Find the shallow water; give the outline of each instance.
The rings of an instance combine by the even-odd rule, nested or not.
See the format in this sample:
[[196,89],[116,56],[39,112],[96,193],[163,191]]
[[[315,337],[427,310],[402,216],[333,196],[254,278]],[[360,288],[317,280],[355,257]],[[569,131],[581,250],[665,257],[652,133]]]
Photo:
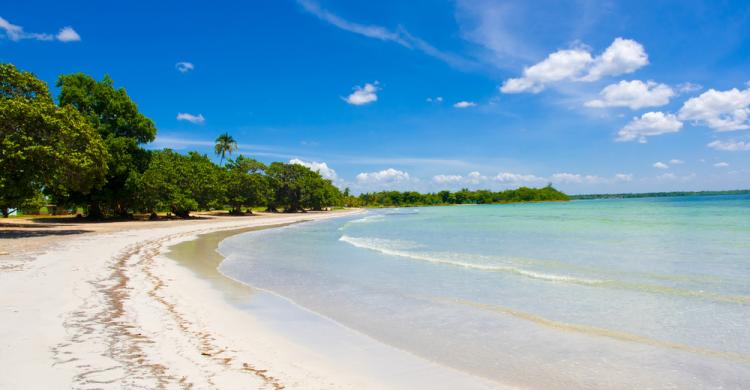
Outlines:
[[437,362],[506,384],[542,388],[553,386],[611,388],[656,387],[710,387],[743,388],[750,382],[750,196],[716,196],[617,200],[596,200],[553,203],[392,209],[371,211],[362,215],[240,235],[223,241],[220,248],[227,257],[219,269],[229,276],[280,295],[373,338]]

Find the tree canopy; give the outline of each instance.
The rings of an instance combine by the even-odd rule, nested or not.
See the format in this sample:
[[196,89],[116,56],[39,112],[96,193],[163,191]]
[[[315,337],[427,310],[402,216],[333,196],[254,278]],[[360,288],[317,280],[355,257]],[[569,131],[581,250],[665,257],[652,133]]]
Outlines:
[[534,188],[522,187],[515,189],[496,192],[485,190],[474,190],[462,189],[455,192],[445,191],[423,194],[414,191],[409,192],[387,191],[371,193],[363,193],[358,198],[351,197],[347,198],[347,204],[355,206],[376,207],[441,205],[456,204],[487,204],[544,201],[561,201],[570,200],[567,195],[549,185],[542,188]]
[[59,76],[56,86],[60,88],[59,102],[61,106],[69,106],[81,113],[100,136],[106,145],[109,157],[106,166],[106,182],[98,191],[90,193],[76,191],[65,193],[53,192],[56,201],[63,203],[88,204],[90,216],[100,217],[105,210],[120,215],[126,215],[133,195],[126,185],[130,175],[144,171],[148,164],[148,154],[141,148],[142,144],[153,141],[156,134],[156,128],[153,122],[141,113],[136,105],[127,94],[124,88],[115,88],[112,78],[105,76],[100,82],[82,73]]
[[225,132],[217,137],[215,141],[215,151],[216,155],[220,156],[220,165],[222,165],[225,158],[226,158],[226,154],[231,154],[238,150],[238,144],[232,136]]
[[82,114],[70,107],[59,107],[54,104],[45,83],[30,73],[21,71],[11,64],[0,64],[0,207],[4,216],[8,215],[9,209],[23,205],[26,200],[36,198],[42,189],[64,194],[73,192],[89,194],[104,182],[109,156],[103,141]]

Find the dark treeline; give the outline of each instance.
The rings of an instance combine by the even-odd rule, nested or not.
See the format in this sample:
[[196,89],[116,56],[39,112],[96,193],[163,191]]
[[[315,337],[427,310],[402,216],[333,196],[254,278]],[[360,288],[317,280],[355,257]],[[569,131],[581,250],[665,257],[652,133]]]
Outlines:
[[143,146],[155,139],[157,130],[153,122],[142,114],[123,88],[116,88],[109,76],[100,81],[81,73],[59,76],[56,85],[60,90],[57,103],[53,99],[46,84],[28,72],[21,71],[11,64],[0,64],[0,209],[4,217],[18,208],[34,209],[50,203],[64,209],[83,208],[91,219],[108,216],[129,217],[134,213],[168,212],[180,217],[187,217],[191,211],[221,209],[227,209],[236,214],[243,214],[243,208],[262,207],[272,211],[298,212],[307,209],[318,210],[344,204],[344,195],[329,181],[302,165],[275,162],[268,165],[241,155],[234,159],[224,159],[238,149],[230,134],[222,134],[216,140],[216,154],[221,157],[221,165],[214,164],[208,156],[194,152],[182,154],[169,150],[147,150]]
[[474,190],[462,189],[456,192],[444,191],[424,194],[416,192],[409,192],[387,191],[372,193],[364,193],[352,200],[348,197],[350,203],[356,202],[356,205],[366,207],[416,206],[463,204],[487,204],[544,201],[567,201],[570,197],[549,185],[542,188],[535,188],[521,187],[517,189],[494,192],[487,190]]
[[666,192],[636,193],[606,194],[595,194],[573,195],[570,196],[571,199],[581,200],[588,199],[611,199],[634,198],[659,197],[700,196],[723,195],[745,195],[750,194],[750,190],[726,190],[724,191],[688,191]]

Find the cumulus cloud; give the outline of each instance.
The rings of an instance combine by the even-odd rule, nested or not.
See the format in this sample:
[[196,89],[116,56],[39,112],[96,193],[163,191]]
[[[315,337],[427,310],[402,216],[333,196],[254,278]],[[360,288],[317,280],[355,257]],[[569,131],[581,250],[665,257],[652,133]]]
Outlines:
[[585,102],[585,106],[594,108],[613,107],[627,107],[634,110],[646,107],[662,106],[668,104],[671,97],[675,95],[674,91],[667,85],[658,83],[651,81],[644,82],[640,80],[627,81],[623,80],[616,84],[607,85],[600,93],[600,99],[593,100]]
[[182,61],[175,64],[175,68],[180,72],[182,73],[186,73],[193,70],[195,65],[189,62]]
[[715,163],[714,166],[715,167],[721,168],[728,167],[731,165],[725,162],[717,162],[719,163]]
[[684,164],[684,162],[683,160],[675,159],[671,159],[669,162],[670,164],[675,165]]
[[476,171],[472,171],[467,175],[466,180],[468,183],[473,184],[478,184],[487,180],[487,177],[481,174],[480,172]]
[[484,185],[491,187],[493,183],[499,183],[509,185],[540,185],[545,183],[566,184],[609,184],[626,182],[630,182],[634,180],[634,175],[627,173],[618,173],[610,177],[564,172],[554,174],[548,177],[537,176],[532,174],[523,174],[508,172],[500,172],[494,176],[485,176],[479,172],[475,171],[464,175],[439,175],[433,176],[432,182],[443,185],[459,185],[463,186],[478,185]]
[[296,164],[304,166],[310,169],[315,172],[318,172],[323,178],[331,180],[335,180],[338,178],[335,170],[331,168],[324,162],[320,162],[312,161],[308,162],[298,159],[292,159],[288,162],[291,164]]
[[618,37],[613,42],[602,54],[595,59],[587,75],[581,79],[584,81],[595,81],[604,76],[613,75],[617,75],[631,73],[649,63],[648,58],[644,48],[641,44],[633,40]]
[[670,166],[660,161],[655,163],[654,162],[653,167],[654,167],[658,169],[668,169],[669,167]]
[[725,91],[719,91],[710,89],[697,97],[692,98],[685,102],[679,112],[679,119],[686,121],[690,121],[698,125],[705,125],[719,132],[749,129],[748,119],[750,116],[750,88],[743,90],[739,90],[735,88]]
[[425,100],[430,103],[442,103],[443,101],[443,97],[439,96],[438,96],[434,98],[430,97],[429,97]]
[[619,182],[629,182],[633,181],[633,175],[631,174],[618,173],[614,175],[614,181]]
[[554,183],[560,183],[587,184],[600,183],[606,180],[601,177],[593,175],[585,175],[569,173],[562,172],[564,173],[555,173],[550,177],[550,181]]
[[366,83],[364,87],[356,86],[353,88],[354,92],[348,96],[345,100],[349,104],[358,106],[368,104],[377,101],[378,97],[376,93],[379,89],[377,86],[378,82],[371,83]]
[[24,31],[23,27],[11,23],[0,16],[0,30],[4,30],[6,36],[12,41],[18,41],[26,39],[45,41],[57,40],[63,42],[72,42],[81,40],[80,36],[72,27],[68,26],[61,29],[56,35],[45,33],[33,33]]
[[475,185],[494,182],[499,183],[528,183],[543,182],[547,180],[545,178],[529,174],[520,174],[508,172],[501,172],[494,176],[486,176],[477,171],[472,171],[464,176],[460,175],[437,175],[433,177],[433,182],[440,184],[452,184]]
[[391,168],[379,171],[366,173],[367,172],[359,173],[356,177],[357,182],[361,184],[393,184],[407,181],[411,178],[407,172],[402,171]]
[[702,85],[689,82],[685,82],[685,83],[678,84],[676,87],[679,93],[688,93],[697,91],[703,88],[703,86]]
[[639,117],[634,117],[633,120],[618,131],[616,141],[620,142],[624,142],[636,140],[641,143],[647,143],[646,137],[655,136],[670,133],[679,132],[683,125],[674,114],[666,114],[662,112],[648,112]]
[[205,119],[202,114],[195,115],[188,113],[178,113],[176,117],[176,119],[182,121],[187,121],[196,124],[201,124],[205,123]]
[[492,178],[492,180],[503,183],[523,183],[542,182],[546,179],[530,174],[519,174],[507,172],[501,172]]
[[476,103],[469,101],[459,101],[453,105],[453,107],[458,108],[466,108],[476,106]]
[[537,93],[543,90],[547,83],[569,79],[572,79],[578,76],[591,64],[592,60],[591,54],[586,49],[571,49],[567,50],[560,50],[551,54],[544,60],[523,70],[523,77],[507,79],[499,90],[504,93],[517,93],[526,92]]
[[543,90],[546,84],[561,81],[595,81],[603,77],[631,73],[648,64],[648,57],[642,45],[634,40],[618,38],[600,55],[593,58],[589,48],[581,47],[556,51],[540,62],[524,69],[522,77],[507,79],[499,89],[504,93],[519,93],[524,92],[537,93]]
[[62,42],[73,42],[81,40],[80,36],[72,27],[68,26],[61,29],[56,36],[56,39]]
[[435,175],[432,180],[436,183],[441,184],[447,184],[460,183],[463,179],[464,178],[460,175],[445,175],[441,174],[439,175]]
[[713,149],[723,151],[750,151],[750,142],[738,141],[734,140],[730,140],[724,141],[717,140],[710,142],[707,146]]

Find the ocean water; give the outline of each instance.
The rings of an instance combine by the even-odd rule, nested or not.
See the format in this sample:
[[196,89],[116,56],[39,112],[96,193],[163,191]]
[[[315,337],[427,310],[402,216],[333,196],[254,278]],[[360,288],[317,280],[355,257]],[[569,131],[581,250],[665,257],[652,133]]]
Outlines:
[[432,361],[501,383],[528,388],[750,388],[750,196],[711,196],[496,205],[383,209],[353,216],[240,235],[225,240],[219,248],[226,257],[219,271],[252,286],[268,290],[374,339]]

